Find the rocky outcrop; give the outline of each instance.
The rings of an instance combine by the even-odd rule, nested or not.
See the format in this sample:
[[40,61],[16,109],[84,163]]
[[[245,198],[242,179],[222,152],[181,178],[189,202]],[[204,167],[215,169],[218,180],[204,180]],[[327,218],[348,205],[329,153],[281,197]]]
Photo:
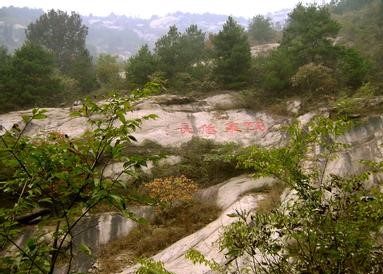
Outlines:
[[[242,145],[257,144],[267,146],[271,146],[279,143],[282,137],[279,128],[288,120],[262,112],[254,112],[242,109],[232,94],[222,94],[201,100],[195,100],[185,97],[166,95],[158,96],[137,104],[137,110],[125,116],[129,119],[153,113],[159,116],[158,120],[148,121],[134,134],[140,144],[150,140],[164,146],[178,146],[196,137],[206,138],[219,142],[235,142]],[[236,219],[226,216],[236,210],[256,210],[260,200],[265,199],[265,195],[249,192],[254,189],[272,183],[271,178],[263,178],[255,180],[248,176],[240,176],[204,190],[198,196],[203,201],[214,201],[223,210],[219,218],[200,230],[182,239],[154,256],[155,260],[163,261],[167,269],[178,274],[192,274],[208,273],[208,269],[200,265],[194,265],[183,257],[185,253],[189,248],[195,248],[202,252],[207,258],[213,259],[220,263],[224,262],[224,258],[217,245],[217,241],[224,226],[229,224]],[[327,163],[326,174],[347,175],[357,173],[365,169],[360,160],[369,160],[378,161],[383,159],[383,116],[373,116],[358,124],[337,140],[350,145],[348,149]],[[96,250],[99,246],[128,233],[136,224],[119,216],[107,214],[86,219],[81,225],[75,239],[77,245],[84,243]],[[89,127],[84,119],[69,117],[70,109],[66,108],[59,109],[51,108],[47,111],[48,119],[36,121],[27,129],[26,133],[32,136],[44,134],[48,131],[58,131],[77,138]],[[0,115],[0,125],[8,129],[16,123],[21,123],[21,115],[27,114],[27,111],[22,111]],[[75,263],[80,271],[87,271],[91,263],[89,258],[77,256]],[[306,124],[317,114],[313,112],[298,117],[302,124]],[[115,163],[108,167],[107,172],[114,173],[121,169],[121,163]],[[298,113],[299,107],[297,103],[291,102],[291,112]],[[176,164],[179,160],[176,155],[166,160]],[[137,266],[132,268],[126,268],[122,273],[133,273]],[[381,176],[370,177],[371,184],[379,180]]]
[[[137,226],[137,223],[118,214],[108,213],[98,215],[90,216],[83,219],[74,229],[73,234],[72,232],[75,250],[80,250],[80,246],[84,244],[89,247],[93,254],[97,254],[97,252],[101,246],[119,238],[127,235],[131,230]],[[86,272],[94,264],[94,258],[82,252],[78,252],[74,258],[72,265],[72,268],[79,272]],[[131,212],[139,216],[149,220],[153,217],[153,212],[151,207],[140,207],[131,209]]]
[[[200,199],[211,201],[215,196],[215,203],[223,210],[219,218],[209,224],[200,230],[184,238],[170,246],[153,257],[156,260],[164,262],[166,269],[177,274],[199,274],[208,273],[209,269],[203,265],[195,265],[184,257],[185,254],[189,249],[194,248],[200,251],[209,259],[213,259],[219,263],[225,263],[224,255],[219,250],[218,241],[224,227],[237,219],[227,216],[238,211],[250,211],[256,209],[259,201],[265,198],[263,194],[251,193],[252,190],[259,188],[264,187],[273,183],[273,179],[269,178],[254,179],[249,176],[245,175],[233,178],[225,182],[207,189],[200,194]],[[135,273],[137,266],[123,270],[122,274]]]
[[[336,141],[349,145],[349,148],[345,151],[337,155],[337,157],[328,163],[326,173],[329,174],[334,174],[342,176],[357,174],[364,171],[367,167],[360,161],[364,160],[371,161],[383,161],[383,116],[374,116],[376,117],[371,117],[358,124],[342,136]],[[383,178],[381,174],[374,176],[370,176],[370,183],[374,183]]]
[[[285,120],[262,112],[253,112],[239,108],[234,95],[224,94],[211,97],[204,100],[194,101],[189,98],[171,95],[161,95],[137,104],[137,110],[126,115],[126,119],[140,117],[152,113],[158,115],[158,119],[145,122],[139,130],[134,134],[140,144],[149,140],[164,146],[177,146],[189,141],[194,137],[210,139],[220,143],[229,142],[235,142],[242,145],[256,144],[267,145],[275,144],[281,137],[278,131],[279,127]],[[26,134],[34,136],[44,134],[49,131],[56,131],[72,137],[80,137],[85,131],[90,129],[84,118],[70,117],[70,108],[48,108],[46,114],[48,118],[43,120],[33,121],[26,131]],[[29,111],[20,111],[0,115],[0,123],[4,128],[9,129],[16,123],[21,123],[21,116],[29,113]]]

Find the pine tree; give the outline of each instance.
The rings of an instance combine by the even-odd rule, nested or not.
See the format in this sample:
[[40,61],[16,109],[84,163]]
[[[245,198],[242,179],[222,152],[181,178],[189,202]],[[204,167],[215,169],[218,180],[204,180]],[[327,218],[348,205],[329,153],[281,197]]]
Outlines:
[[143,87],[146,83],[150,81],[149,76],[155,72],[156,67],[156,63],[154,57],[149,48],[147,44],[141,47],[141,48],[135,56],[133,56],[128,60],[126,68],[127,80],[130,86],[137,87]]
[[92,62],[91,56],[85,46],[85,42],[88,31],[88,29],[82,22],[80,15],[74,12],[69,15],[65,12],[59,10],[55,11],[53,9],[43,15],[35,22],[27,26],[26,35],[28,41],[43,47],[51,52],[59,66],[60,71],[78,81],[83,91],[88,91],[95,87],[95,73]]
[[275,37],[275,33],[274,29],[273,29],[269,18],[265,18],[265,17],[261,15],[256,15],[258,16],[254,17],[249,25],[248,30],[250,40],[253,41],[258,44],[262,44],[271,42],[274,38]]
[[164,73],[167,79],[171,79],[177,71],[177,60],[180,53],[179,41],[181,34],[175,25],[174,25],[169,28],[168,33],[160,38],[155,44],[155,53],[158,60],[158,67],[160,71]]
[[228,88],[239,88],[245,86],[249,78],[249,72],[251,64],[251,57],[250,48],[246,34],[243,28],[231,17],[229,17],[224,25],[222,30],[213,38],[213,47],[215,64],[215,68],[214,72],[219,83]]
[[336,37],[340,29],[340,25],[330,17],[331,15],[327,7],[320,7],[313,5],[305,6],[299,3],[289,16],[288,24],[283,33],[283,37],[281,43],[281,47],[285,48],[293,55],[294,55],[299,64],[302,65],[312,62],[316,62],[320,63],[325,62],[331,62],[336,56],[335,48],[331,39]]
[[55,75],[56,66],[55,65],[53,56],[41,47],[31,43],[25,43],[20,49],[16,50],[10,61],[8,66],[6,69],[7,73],[4,77],[4,94],[6,97],[6,105],[10,108],[24,107],[41,106],[45,106],[52,105],[60,101],[62,88],[59,79]]

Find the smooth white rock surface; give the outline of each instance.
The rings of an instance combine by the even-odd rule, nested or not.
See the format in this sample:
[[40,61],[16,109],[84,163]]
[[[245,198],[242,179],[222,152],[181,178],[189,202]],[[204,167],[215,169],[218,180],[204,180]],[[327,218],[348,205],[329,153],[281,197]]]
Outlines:
[[[138,118],[150,114],[157,114],[159,119],[145,121],[140,129],[133,134],[137,139],[139,144],[149,140],[164,146],[179,146],[195,137],[210,139],[220,143],[233,142],[243,145],[256,144],[268,146],[279,142],[280,138],[279,127],[287,119],[276,118],[263,112],[253,112],[243,109],[236,109],[236,98],[231,94],[214,95],[203,100],[182,104],[169,104],[169,100],[178,103],[186,98],[172,95],[163,95],[151,98],[137,105],[137,110],[126,114],[127,119]],[[43,135],[50,131],[56,131],[71,137],[80,137],[85,131],[91,129],[84,118],[78,118],[70,117],[70,108],[47,108],[47,119],[33,121],[26,131],[26,134],[32,136]],[[30,111],[17,111],[0,115],[0,125],[9,130],[15,123],[22,124],[21,116],[30,113]]]
[[[267,185],[272,184],[274,180],[270,178],[261,178],[256,180],[246,174],[229,180],[216,186],[213,186],[205,190],[208,194],[205,198],[215,196],[217,205],[221,207],[223,211],[217,219],[198,231],[180,240],[162,251],[153,257],[154,260],[161,261],[165,264],[166,269],[177,274],[202,274],[210,271],[205,265],[195,265],[185,258],[185,253],[192,248],[196,249],[205,255],[209,259],[213,259],[219,263],[224,263],[225,259],[223,254],[219,250],[218,241],[223,231],[223,228],[236,220],[236,218],[227,217],[228,214],[243,210],[247,211],[256,210],[259,201],[265,198],[263,194],[247,193],[252,190]],[[134,266],[123,270],[122,274],[134,273],[138,266]]]

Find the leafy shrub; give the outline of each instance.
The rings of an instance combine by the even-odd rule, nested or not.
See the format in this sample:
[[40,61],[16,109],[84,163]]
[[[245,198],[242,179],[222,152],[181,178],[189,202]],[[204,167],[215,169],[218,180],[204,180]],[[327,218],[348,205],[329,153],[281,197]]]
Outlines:
[[197,191],[198,187],[193,181],[182,175],[183,176],[178,177],[174,177],[158,178],[144,185],[144,189],[147,191],[149,196],[159,201],[162,208],[168,208],[174,206],[176,202],[183,203],[190,202],[193,198],[193,194]]
[[291,78],[292,86],[304,92],[309,92],[309,94],[314,95],[326,93],[331,95],[335,91],[337,84],[335,80],[332,75],[332,70],[324,65],[312,63],[310,63],[300,67],[294,76]]
[[164,268],[164,264],[161,262],[155,261],[152,259],[144,259],[140,261],[141,266],[140,267],[136,272],[138,274],[154,274],[152,273],[161,274],[173,274],[173,273],[168,271]]
[[[0,190],[11,197],[16,197],[16,201],[13,206],[0,208],[0,249],[9,251],[10,245],[15,248],[16,252],[5,252],[0,259],[0,271],[7,269],[11,272],[18,273],[54,273],[60,260],[67,265],[70,272],[74,252],[73,231],[76,226],[90,210],[103,201],[107,202],[127,217],[135,218],[127,208],[125,198],[119,195],[119,190],[127,185],[119,179],[122,173],[131,174],[135,168],[146,162],[145,159],[130,158],[122,154],[122,150],[125,144],[136,140],[131,134],[144,120],[156,118],[153,114],[137,119],[127,119],[124,114],[133,109],[132,102],[142,98],[146,92],[137,92],[126,98],[122,98],[117,95],[112,96],[103,105],[98,105],[89,99],[85,100],[83,109],[75,115],[85,117],[93,128],[93,132],[88,132],[80,139],[73,139],[67,136],[55,133],[51,134],[45,138],[31,138],[25,135],[25,129],[35,120],[44,119],[46,111],[34,109],[30,116],[26,115],[22,117],[24,123],[23,127],[15,126],[0,137],[2,144],[0,155],[7,155],[0,158],[1,164],[14,171],[11,177],[0,184]],[[38,230],[25,243],[19,243],[15,240],[20,234],[22,230],[20,216],[28,215],[36,209],[42,208],[48,212],[48,217],[42,217],[41,225],[51,225],[55,222],[51,239],[46,241],[46,231]],[[106,163],[102,161],[105,156],[113,160],[124,162],[124,169],[121,174],[109,178],[104,174]]]
[[[347,146],[335,142],[337,136],[345,132],[350,124],[344,121],[333,122],[324,118],[316,118],[303,128],[296,123],[288,129],[289,141],[284,147],[270,148],[250,147],[239,159],[244,166],[252,168],[256,176],[272,176],[290,188],[290,193],[281,206],[268,212],[241,212],[237,213],[238,221],[226,227],[220,242],[221,248],[225,253],[227,260],[227,271],[245,273],[383,273],[383,264],[381,258],[383,254],[382,234],[380,230],[383,224],[383,195],[378,187],[367,187],[364,183],[372,173],[383,171],[383,163],[368,163],[370,168],[359,174],[343,177],[325,173],[327,164],[338,152],[342,152]],[[321,146],[321,151],[313,155],[313,147]],[[315,157],[307,158],[308,154]]]
[[245,172],[243,168],[238,169],[236,168],[237,162],[231,158],[225,157],[225,153],[229,154],[238,149],[238,146],[233,144],[223,145],[217,144],[211,140],[199,138],[192,138],[192,140],[184,144],[178,148],[163,148],[162,155],[178,155],[182,158],[180,162],[176,164],[155,165],[151,170],[151,174],[145,173],[141,173],[137,181],[138,184],[143,184],[158,178],[174,176],[175,177],[184,176],[192,180],[201,187],[211,186],[233,177],[237,176]]
[[339,97],[332,105],[334,109],[335,114],[339,116],[342,115],[347,117],[353,115],[358,115],[372,113],[376,110],[380,111],[380,105],[373,102],[372,101],[377,91],[376,87],[369,83],[367,83],[362,86],[351,96],[347,94]]

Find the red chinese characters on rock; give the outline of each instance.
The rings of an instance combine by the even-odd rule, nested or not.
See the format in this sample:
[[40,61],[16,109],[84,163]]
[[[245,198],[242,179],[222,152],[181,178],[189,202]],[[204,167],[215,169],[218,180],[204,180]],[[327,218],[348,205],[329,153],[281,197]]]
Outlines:
[[[220,132],[233,133],[245,133],[249,132],[262,133],[268,130],[264,122],[260,118],[259,120],[253,121],[237,122],[231,121],[227,123],[220,127],[220,128],[224,129]],[[194,130],[190,123],[183,123],[176,129],[183,135],[194,134],[211,135],[215,135],[220,133],[216,126],[210,123],[203,124]]]
[[215,135],[217,132],[217,130],[215,126],[211,124],[203,124],[202,126],[198,128],[198,132],[202,134]]
[[245,129],[245,130],[249,131],[262,132],[266,131],[266,127],[263,121],[261,120],[256,120],[258,121],[244,122],[243,121],[243,125]]
[[229,132],[234,133],[239,132],[241,131],[239,127],[239,123],[234,122],[230,122],[228,123],[227,123],[225,128],[225,132]]
[[192,127],[187,123],[182,123],[180,127],[177,129],[179,129],[181,134],[193,134],[194,132]]

